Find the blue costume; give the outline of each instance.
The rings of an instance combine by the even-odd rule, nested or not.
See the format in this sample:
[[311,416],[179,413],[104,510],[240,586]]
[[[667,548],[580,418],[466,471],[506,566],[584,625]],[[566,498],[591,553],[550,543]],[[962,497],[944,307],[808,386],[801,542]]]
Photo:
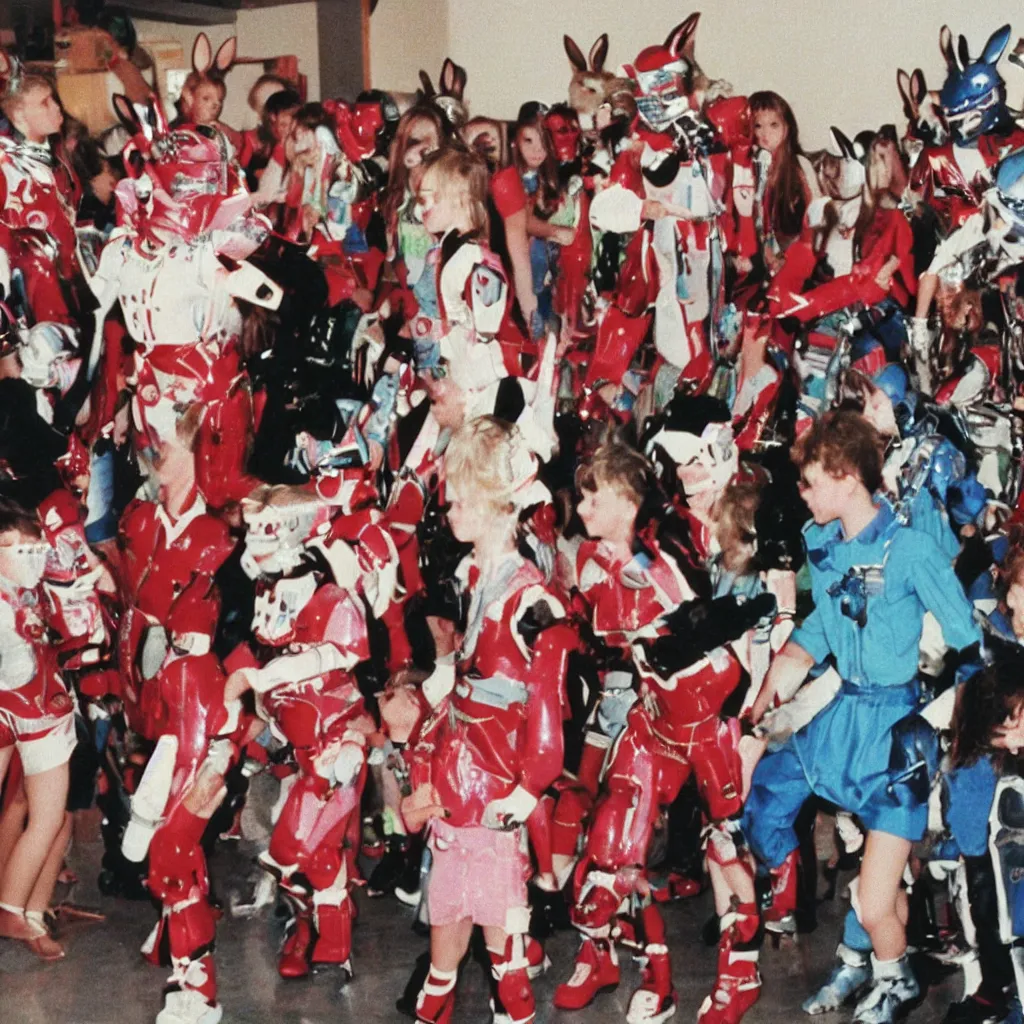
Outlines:
[[931,536],[901,523],[888,503],[881,499],[875,519],[854,538],[844,541],[840,522],[804,527],[815,607],[791,639],[819,663],[831,656],[844,683],[838,697],[780,749],[765,756],[756,768],[744,815],[744,831],[758,857],[771,867],[778,867],[797,844],[792,825],[805,800],[814,793],[859,816],[869,830],[881,830],[913,841],[922,838],[927,820],[927,805],[895,800],[888,795],[891,728],[917,708],[921,694],[916,678],[923,613],[933,612],[949,645],[960,650],[981,640],[971,609],[948,559]]

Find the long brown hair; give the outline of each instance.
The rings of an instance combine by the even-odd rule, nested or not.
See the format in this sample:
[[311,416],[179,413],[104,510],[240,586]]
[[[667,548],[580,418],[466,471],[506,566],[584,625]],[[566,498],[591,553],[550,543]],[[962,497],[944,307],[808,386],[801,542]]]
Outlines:
[[778,233],[787,237],[794,237],[800,234],[807,203],[807,196],[799,161],[802,150],[799,139],[799,131],[793,111],[786,100],[775,92],[760,91],[752,94],[749,100],[752,121],[760,112],[773,112],[781,118],[786,127],[786,135],[777,152],[773,154],[769,182],[770,205],[769,215],[772,228]]
[[445,148],[450,142],[450,127],[437,109],[427,104],[417,104],[405,112],[399,121],[389,155],[389,176],[381,207],[381,211],[390,237],[395,229],[399,210],[405,201],[409,187],[409,171],[404,162],[414,128],[418,123],[429,122],[435,127],[441,149]]
[[547,108],[538,102],[529,102],[522,105],[512,131],[512,152],[513,164],[521,177],[530,171],[522,157],[518,144],[520,131],[530,128],[536,131],[544,147],[545,153],[544,161],[537,170],[539,185],[534,201],[536,214],[546,220],[555,212],[560,194],[558,182],[558,166],[550,133],[545,123]]

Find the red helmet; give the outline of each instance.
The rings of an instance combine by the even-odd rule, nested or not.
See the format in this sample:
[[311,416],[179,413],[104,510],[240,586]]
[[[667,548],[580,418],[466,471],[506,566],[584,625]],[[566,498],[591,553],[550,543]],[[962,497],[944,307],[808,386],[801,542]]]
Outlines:
[[666,127],[681,114],[691,109],[691,88],[695,64],[693,57],[693,37],[700,15],[695,13],[671,31],[664,44],[648,47],[641,51],[633,63],[625,65],[626,74],[637,86],[636,104],[639,115],[647,125],[657,131]]

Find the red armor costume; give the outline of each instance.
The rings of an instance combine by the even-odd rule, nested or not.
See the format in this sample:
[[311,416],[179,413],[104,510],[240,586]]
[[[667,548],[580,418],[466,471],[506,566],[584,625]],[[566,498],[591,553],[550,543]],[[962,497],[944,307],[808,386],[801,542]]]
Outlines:
[[[412,789],[431,784],[448,815],[432,822],[429,842],[436,856],[428,896],[432,923],[450,923],[468,917],[477,923],[501,928],[508,935],[505,950],[489,950],[498,996],[515,1024],[530,1024],[534,1019],[534,1001],[528,974],[526,880],[530,867],[522,852],[520,827],[529,821],[547,789],[561,773],[563,752],[562,705],[568,654],[577,644],[576,634],[562,621],[563,607],[547,586],[539,569],[515,552],[506,557],[482,586],[478,567],[470,557],[461,564],[458,574],[469,594],[468,624],[454,664],[440,665],[424,685],[424,695],[433,708],[409,757]],[[417,1003],[417,1020],[433,1023],[451,1020],[455,980],[433,967]],[[481,878],[470,870],[470,858],[479,843],[493,853],[495,845],[512,858],[511,873],[496,870],[497,877]],[[466,864],[464,885],[459,885],[452,864]]]
[[120,303],[128,333],[136,343],[136,385],[133,412],[141,452],[151,452],[172,435],[183,410],[198,402],[204,409],[196,454],[199,484],[205,499],[218,507],[242,490],[247,446],[253,430],[252,400],[239,346],[243,320],[235,298],[276,309],[282,291],[246,260],[267,236],[270,222],[254,212],[226,139],[217,129],[188,125],[167,129],[159,110],[152,111],[160,128],[151,127],[124,101],[117,109],[134,134],[125,151],[125,163],[137,176],[118,185],[119,225],[104,249],[90,284],[100,303],[90,369],[93,373],[100,355],[100,327],[115,302]]
[[[613,946],[614,920],[624,901],[642,892],[647,849],[660,808],[670,805],[692,772],[714,827],[708,855],[724,865],[737,859],[732,821],[741,809],[741,783],[737,728],[720,719],[721,706],[741,680],[741,667],[735,655],[720,645],[717,631],[701,629],[704,635],[681,642],[674,625],[664,619],[682,605],[702,604],[676,563],[653,544],[626,564],[617,560],[603,544],[588,540],[580,548],[578,566],[580,594],[591,607],[594,631],[608,642],[631,652],[640,683],[640,698],[630,709],[625,730],[617,741],[604,776],[604,792],[594,812],[583,857],[577,868],[577,900],[572,919],[585,935],[574,977],[556,991],[556,1006],[568,1009],[582,1008],[604,987],[618,983],[618,966]],[[628,1021],[663,1021],[675,1011],[675,996],[661,915],[655,904],[642,900],[641,916],[648,962],[643,983],[631,999]],[[657,642],[658,635],[687,649],[682,668],[667,675],[653,666],[642,640]],[[735,639],[753,623],[748,614],[730,607],[731,622],[725,639]],[[603,752],[609,745],[590,732],[586,743]],[[761,608],[747,610],[756,617]]]
[[141,861],[149,847],[148,889],[162,904],[161,916],[141,951],[151,963],[160,964],[166,947],[172,971],[157,1024],[216,1024],[221,1019],[213,957],[216,918],[208,900],[209,880],[201,841],[210,819],[226,793],[224,777],[238,757],[248,723],[238,700],[225,704],[225,671],[208,646],[220,611],[219,598],[210,581],[198,576],[178,598],[165,620],[171,646],[160,672],[149,686],[149,704],[159,725],[160,738],[132,801],[133,820],[125,832],[123,851],[128,860]]
[[48,143],[37,144],[0,135],[0,286],[5,297],[10,297],[10,273],[19,269],[24,278],[27,301],[33,322],[74,323],[62,282],[71,282],[78,273],[76,256],[74,177],[68,169],[58,164]]
[[[711,352],[715,319],[723,297],[721,276],[714,268],[721,263],[720,216],[725,208],[729,162],[728,152],[711,152],[715,132],[700,112],[703,98],[692,91],[694,75],[693,45],[697,19],[694,15],[671,32],[664,45],[647,47],[625,71],[638,84],[638,116],[630,146],[615,160],[608,187],[595,196],[590,209],[591,222],[597,230],[634,233],[620,274],[617,294],[600,321],[594,356],[585,383],[592,388],[608,381],[617,386],[653,322],[654,345],[675,385],[679,378],[703,385],[713,368]],[[650,212],[652,203],[664,208],[656,215]]]
[[253,628],[255,647],[235,652],[239,669],[258,696],[258,709],[279,738],[291,743],[298,770],[260,864],[277,878],[294,912],[279,959],[279,973],[288,979],[308,975],[311,963],[338,964],[351,974],[351,931],[354,909],[350,892],[357,875],[359,808],[364,781],[366,736],[373,728],[351,669],[370,656],[365,613],[348,567],[358,562],[355,553],[339,538],[322,548],[339,582],[333,582],[305,556],[304,545],[322,541],[330,530],[328,505],[292,489],[265,488],[242,503],[248,530],[243,566],[258,582]]
[[[212,591],[213,577],[236,547],[224,522],[208,513],[201,497],[196,492],[179,515],[173,518],[159,502],[135,500],[124,511],[119,530],[119,541],[123,554],[125,605],[119,628],[119,662],[127,720],[134,731],[153,742],[164,732],[166,709],[160,697],[158,677],[170,652],[168,627],[176,607],[183,597]],[[203,647],[208,651],[217,619],[214,615]]]

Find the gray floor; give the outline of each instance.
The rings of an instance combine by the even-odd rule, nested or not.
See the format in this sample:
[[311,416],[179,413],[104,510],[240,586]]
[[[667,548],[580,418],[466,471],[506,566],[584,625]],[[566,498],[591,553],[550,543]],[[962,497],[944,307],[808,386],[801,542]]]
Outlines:
[[[269,908],[252,920],[225,918],[219,925],[217,957],[225,1021],[252,1024],[314,1024],[350,1020],[361,1022],[405,1021],[392,1007],[424,942],[410,931],[411,911],[392,900],[371,901],[359,895],[360,918],[355,932],[355,979],[342,988],[333,970],[299,982],[282,982],[275,972],[275,952],[283,925]],[[156,918],[149,905],[102,899],[93,883],[100,851],[98,844],[81,844],[73,851],[72,862],[83,878],[71,896],[76,902],[102,908],[109,918],[100,924],[73,923],[64,928],[68,958],[55,965],[42,965],[16,943],[0,942],[0,1024],[144,1024],[155,1017],[166,972],[143,963],[137,950]],[[827,974],[846,904],[838,901],[823,905],[819,930],[777,950],[767,945],[761,961],[765,980],[761,1001],[744,1019],[751,1024],[806,1021],[799,1003]],[[675,1021],[692,1021],[712,982],[716,953],[699,942],[698,930],[711,909],[708,895],[669,906],[665,911],[680,1003]],[[547,1024],[593,1024],[624,1020],[627,1001],[640,972],[628,956],[619,991],[602,996],[586,1011],[565,1014],[550,1008],[554,986],[571,975],[575,938],[562,932],[547,944],[553,967],[536,985],[538,1021]],[[489,1024],[485,983],[480,968],[471,962],[463,971],[455,1020],[461,1024]],[[224,897],[239,888],[256,847],[250,843],[224,845],[214,862],[214,873]],[[950,1000],[959,996],[961,980],[955,975],[930,990],[927,1001],[907,1019],[916,1024],[940,1020]],[[848,1021],[849,1012],[820,1018],[829,1024]]]

